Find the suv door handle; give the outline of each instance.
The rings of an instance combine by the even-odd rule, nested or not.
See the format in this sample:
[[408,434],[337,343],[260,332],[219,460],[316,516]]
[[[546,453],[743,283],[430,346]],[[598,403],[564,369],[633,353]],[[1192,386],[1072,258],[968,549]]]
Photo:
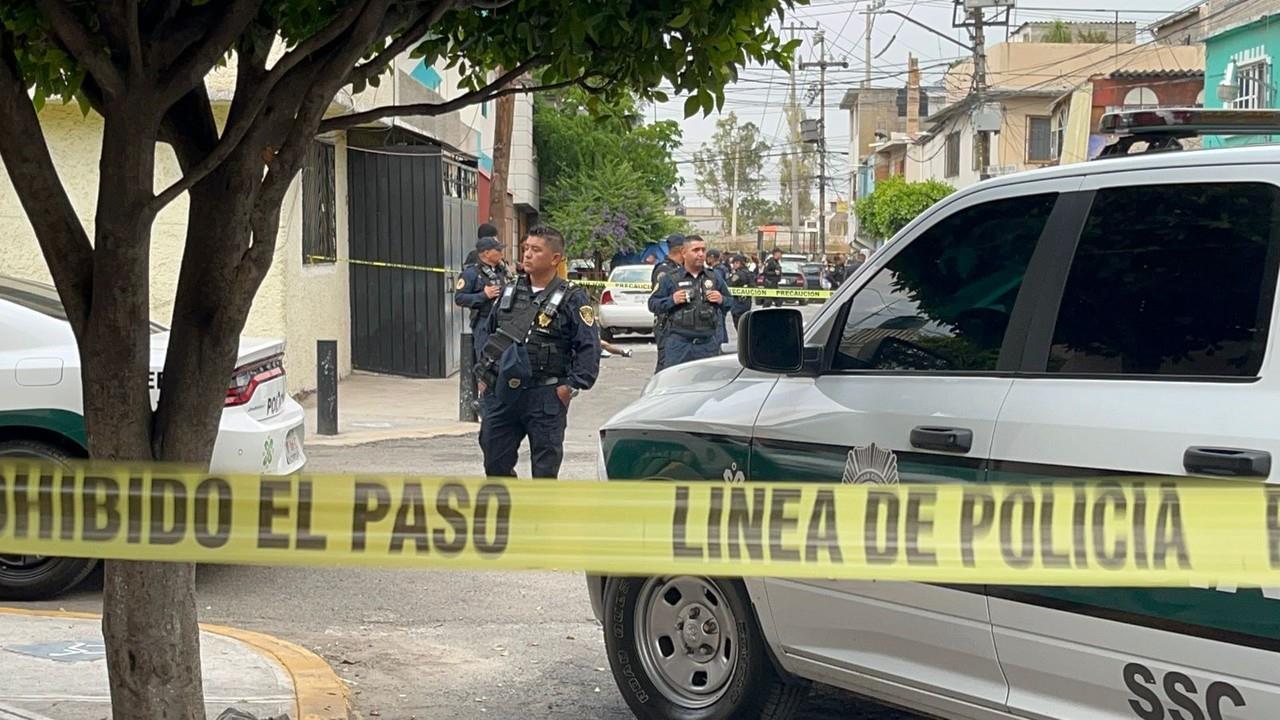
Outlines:
[[1270,452],[1242,449],[1207,447],[1190,447],[1184,453],[1184,467],[1188,472],[1209,475],[1234,477],[1269,477],[1271,466],[1271,457]]
[[910,443],[915,448],[962,453],[970,451],[973,443],[973,434],[971,430],[962,428],[934,427],[921,426],[913,429],[910,434]]

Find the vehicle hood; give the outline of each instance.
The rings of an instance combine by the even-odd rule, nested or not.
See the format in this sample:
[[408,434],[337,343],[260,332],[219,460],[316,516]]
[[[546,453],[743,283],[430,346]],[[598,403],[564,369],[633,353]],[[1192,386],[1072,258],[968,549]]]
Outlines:
[[[235,367],[237,368],[250,363],[268,358],[275,355],[283,354],[285,350],[285,341],[278,339],[245,337],[240,340],[239,350]],[[171,335],[169,331],[151,334],[151,358],[150,365],[153,370],[162,370]]]
[[721,388],[733,382],[744,371],[735,355],[722,355],[712,358],[686,363],[665,370],[655,375],[646,386],[644,396],[650,396],[683,393],[710,392]]

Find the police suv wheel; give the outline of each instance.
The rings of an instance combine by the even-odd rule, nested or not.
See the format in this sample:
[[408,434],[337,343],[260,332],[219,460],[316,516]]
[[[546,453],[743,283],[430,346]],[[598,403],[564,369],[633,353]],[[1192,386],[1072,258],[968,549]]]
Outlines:
[[608,578],[605,588],[605,644],[616,683],[633,713],[642,720],[784,720],[793,716],[807,695],[808,686],[783,680],[770,660],[747,593],[740,581],[687,576],[639,578]]
[[[22,555],[0,554],[0,600],[37,600],[55,597],[71,590],[85,580],[97,566],[98,561],[93,559],[48,557],[36,555]],[[72,457],[59,448],[49,444],[26,440],[0,441],[0,463],[9,460],[33,459],[64,465]]]

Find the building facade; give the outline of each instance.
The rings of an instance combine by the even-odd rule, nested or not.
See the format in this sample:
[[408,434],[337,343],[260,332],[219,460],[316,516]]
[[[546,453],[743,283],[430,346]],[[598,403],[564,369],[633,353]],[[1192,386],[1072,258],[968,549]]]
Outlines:
[[[353,238],[380,237],[379,254],[399,253],[422,264],[458,268],[488,208],[480,202],[492,168],[493,106],[488,103],[438,117],[399,118],[319,137],[283,203],[278,239],[272,266],[257,295],[246,324],[245,335],[281,338],[287,343],[286,369],[293,392],[315,388],[316,340],[338,340],[340,376],[361,367],[352,357],[360,328],[376,327],[402,353],[412,352],[416,367],[432,370],[408,374],[449,374],[456,365],[443,357],[457,351],[442,340],[427,348],[406,319],[405,308],[421,299],[425,309],[429,275],[442,288],[423,323],[441,339],[460,325],[462,316],[442,289],[453,285],[454,274],[414,271],[418,277],[398,287],[423,287],[420,295],[371,297],[353,271]],[[53,160],[84,225],[92,238],[102,126],[98,115],[82,116],[76,106],[49,102],[39,114]],[[330,114],[341,114],[384,105],[447,100],[464,92],[454,71],[425,65],[407,55],[399,57],[378,86],[335,98]],[[183,195],[158,214],[151,235],[151,319],[169,325],[186,235],[186,199]],[[0,185],[0,273],[46,282],[51,280],[33,232],[6,174]],[[536,211],[538,200],[536,160],[533,156],[531,108],[518,99],[509,184],[513,204],[522,214]],[[220,125],[224,120],[234,93],[235,64],[213,71],[205,81]],[[156,183],[166,185],[178,179],[180,170],[170,149],[162,145],[157,148]],[[412,183],[437,179],[436,191]],[[389,167],[397,162],[406,169],[394,176]]]
[[[1204,86],[1205,107],[1244,110],[1277,109],[1275,62],[1280,56],[1280,11],[1254,18],[1252,13],[1237,16],[1239,22],[1233,25],[1223,24],[1220,31],[1204,39],[1206,59]],[[1209,136],[1203,140],[1207,148],[1280,141],[1280,136]]]
[[1066,164],[1094,159],[1111,139],[1098,131],[1102,116],[1107,113],[1128,110],[1200,107],[1204,104],[1204,70],[1130,70],[1126,69],[1095,77],[1071,93],[1056,99],[1050,111],[1053,121],[1053,155],[1056,162]]

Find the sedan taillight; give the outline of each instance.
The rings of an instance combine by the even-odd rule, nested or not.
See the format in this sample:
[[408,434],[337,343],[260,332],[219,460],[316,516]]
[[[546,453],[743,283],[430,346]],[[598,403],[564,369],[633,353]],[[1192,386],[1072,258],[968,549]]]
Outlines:
[[610,290],[606,290],[602,292],[601,300],[601,304],[613,304],[614,300]]
[[229,407],[244,405],[251,400],[257,387],[269,381],[285,375],[282,356],[277,355],[262,361],[258,361],[241,367],[235,370],[225,399],[225,406]]

